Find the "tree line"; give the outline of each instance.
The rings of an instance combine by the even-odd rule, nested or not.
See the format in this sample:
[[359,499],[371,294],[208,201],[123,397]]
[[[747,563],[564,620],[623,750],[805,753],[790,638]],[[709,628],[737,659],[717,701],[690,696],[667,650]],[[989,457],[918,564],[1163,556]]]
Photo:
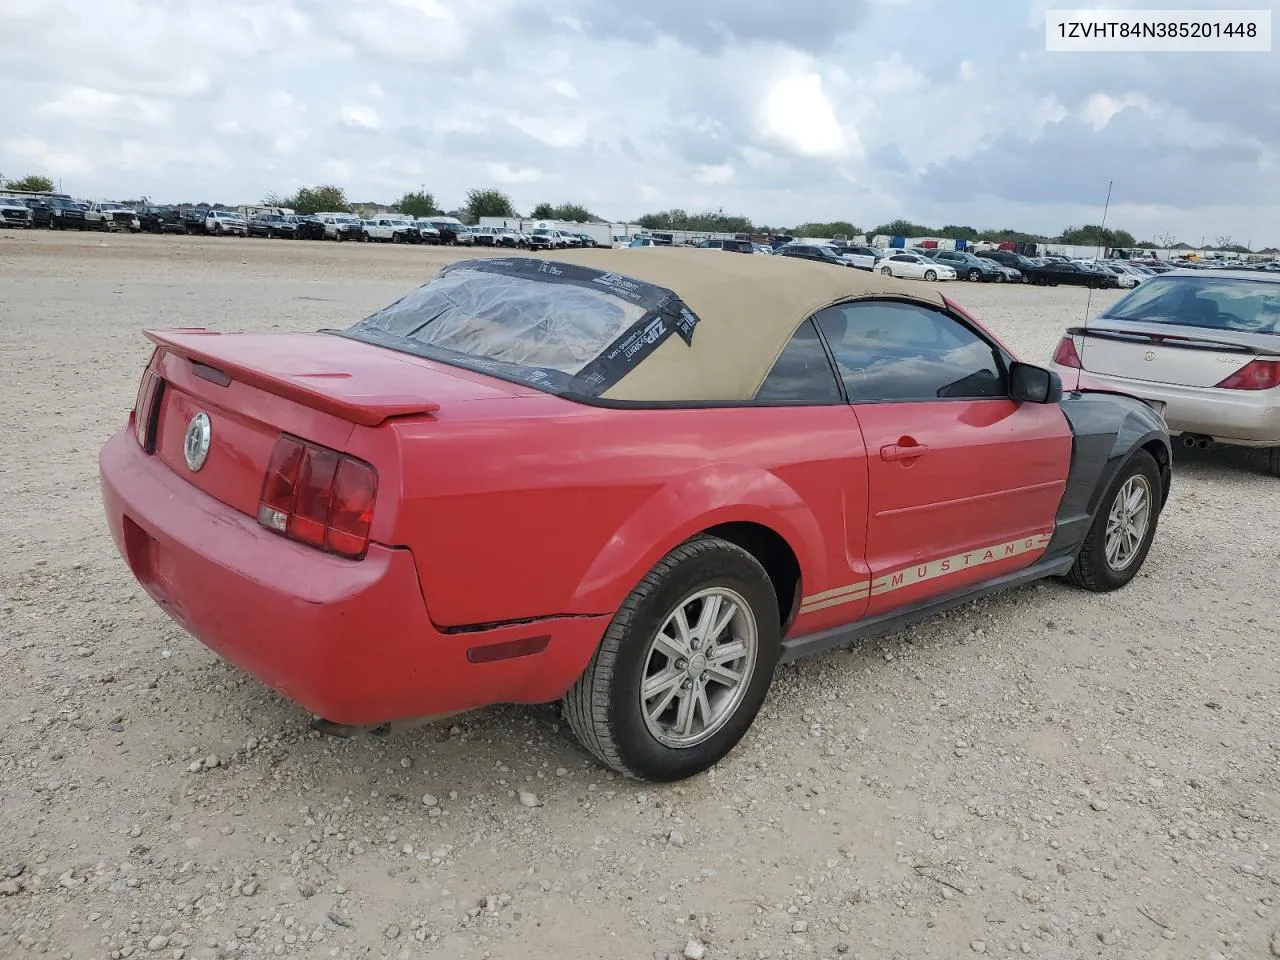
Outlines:
[[[1090,224],[1066,227],[1057,237],[1045,237],[1009,228],[995,229],[949,224],[937,228],[900,218],[865,230],[848,221],[810,222],[787,227],[755,223],[746,216],[726,214],[723,209],[692,213],[679,208],[643,214],[634,221],[647,230],[657,230],[766,235],[783,234],[832,238],[882,235],[912,237],[924,236],[969,241],[1045,243],[1056,242],[1069,245],[1130,248],[1137,247],[1168,249],[1177,246],[1177,236],[1167,231],[1141,243],[1129,231]],[[426,189],[404,193],[391,207],[400,214],[412,217],[450,215],[472,224],[484,217],[522,219],[508,194],[494,188],[477,188],[467,191],[462,206],[446,211]],[[325,211],[350,212],[354,205],[340,186],[324,184],[301,188],[290,195],[271,193],[263,200],[266,205],[292,208],[303,215]],[[528,219],[586,223],[605,219],[581,204],[541,202],[530,211]],[[0,175],[0,187],[15,190],[50,192],[54,189],[53,179],[42,175],[29,175],[19,180],[7,180]],[[1243,253],[1252,252],[1228,235],[1216,235],[1213,248]]]

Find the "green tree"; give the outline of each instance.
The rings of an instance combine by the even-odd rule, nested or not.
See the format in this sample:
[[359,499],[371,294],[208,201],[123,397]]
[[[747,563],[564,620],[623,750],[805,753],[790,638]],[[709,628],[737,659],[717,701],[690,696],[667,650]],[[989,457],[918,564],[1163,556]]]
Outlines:
[[8,189],[24,191],[43,192],[52,192],[54,188],[54,179],[41,175],[29,175],[21,179],[9,181],[4,184]]
[[863,234],[862,230],[850,222],[844,221],[834,221],[830,222],[815,222],[800,224],[793,231],[795,235],[826,238],[843,237],[849,238]]
[[405,193],[394,206],[397,211],[407,216],[416,217],[424,217],[439,213],[439,208],[432,193],[424,191]]
[[1136,241],[1132,234],[1124,230],[1115,230],[1096,225],[1087,224],[1078,228],[1069,226],[1063,230],[1060,240],[1063,244],[1083,246],[1118,247],[1135,247]]
[[299,214],[310,214],[320,212],[348,212],[350,206],[343,189],[333,185],[320,185],[313,187],[303,187],[291,198],[281,205],[295,209]]
[[647,229],[721,233],[756,233],[756,228],[750,219],[742,216],[727,215],[721,210],[691,214],[681,209],[675,209],[642,215],[637,221],[641,226]]
[[1024,243],[1035,243],[1042,242],[1043,238],[1010,228],[1001,229],[986,229],[979,231],[975,239],[983,241],[1001,243],[1005,242]]
[[531,218],[541,220],[556,220],[582,223],[600,220],[597,216],[582,205],[573,203],[564,203],[557,205],[544,202],[538,204],[531,213]]
[[971,241],[977,239],[978,232],[975,228],[967,226],[949,225],[945,225],[937,233],[938,236],[950,239]]
[[477,188],[467,191],[465,207],[468,217],[472,222],[476,222],[482,217],[497,217],[514,218],[518,216],[508,195],[498,190],[490,188],[482,189]]

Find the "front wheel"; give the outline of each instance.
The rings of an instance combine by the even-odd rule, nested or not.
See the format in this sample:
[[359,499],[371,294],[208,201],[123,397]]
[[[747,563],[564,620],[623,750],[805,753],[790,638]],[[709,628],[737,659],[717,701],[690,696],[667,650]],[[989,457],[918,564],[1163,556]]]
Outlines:
[[937,272],[931,269],[925,271],[924,276],[925,281],[936,281],[937,277]]
[[978,269],[974,268],[967,273],[967,279],[971,282],[978,282],[981,278],[981,273]]
[[1163,499],[1161,474],[1154,458],[1146,450],[1137,450],[1121,469],[1109,487],[1069,576],[1074,584],[1094,592],[1107,592],[1124,586],[1135,577],[1145,560],[1155,534]]
[[669,782],[700,774],[728,754],[747,732],[765,699],[780,651],[779,607],[772,582],[756,558],[736,545],[716,537],[700,536],[672,550],[650,571],[620,607],[586,670],[564,699],[564,715],[577,738],[602,763],[623,774],[640,779]]

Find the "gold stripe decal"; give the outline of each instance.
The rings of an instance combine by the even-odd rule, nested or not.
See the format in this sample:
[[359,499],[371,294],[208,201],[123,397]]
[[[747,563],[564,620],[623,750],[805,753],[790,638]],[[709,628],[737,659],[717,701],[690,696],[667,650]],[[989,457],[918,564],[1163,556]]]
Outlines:
[[878,596],[974,567],[992,563],[1044,549],[1052,539],[1052,534],[1044,533],[975,549],[948,557],[931,560],[886,574],[871,581],[863,581],[831,589],[802,598],[799,614],[805,614],[865,599],[869,596]]

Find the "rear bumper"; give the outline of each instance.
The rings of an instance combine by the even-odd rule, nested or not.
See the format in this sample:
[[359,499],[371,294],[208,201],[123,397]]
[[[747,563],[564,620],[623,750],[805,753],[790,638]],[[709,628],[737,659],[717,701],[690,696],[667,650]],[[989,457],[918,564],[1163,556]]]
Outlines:
[[[127,426],[106,442],[99,456],[100,482],[106,515],[114,542],[142,587],[177,623],[216,653],[313,713],[339,723],[364,724],[452,713],[500,702],[534,703],[555,700],[571,686],[590,658],[607,625],[609,617],[564,617],[461,633],[442,633],[430,620],[411,551],[374,545],[363,561],[349,561],[313,550],[263,530],[256,522],[203,493],[140,449]],[[535,637],[549,637],[543,652],[486,662],[482,649]]]
[[[1162,414],[1171,434],[1187,433],[1207,436],[1220,443],[1247,446],[1270,446],[1280,444],[1280,390],[1262,391],[1232,391],[1150,382],[1084,371],[1084,376],[1091,382],[1150,401],[1158,401],[1164,404]],[[1058,373],[1068,389],[1077,376],[1078,370],[1053,364],[1051,368]]]

